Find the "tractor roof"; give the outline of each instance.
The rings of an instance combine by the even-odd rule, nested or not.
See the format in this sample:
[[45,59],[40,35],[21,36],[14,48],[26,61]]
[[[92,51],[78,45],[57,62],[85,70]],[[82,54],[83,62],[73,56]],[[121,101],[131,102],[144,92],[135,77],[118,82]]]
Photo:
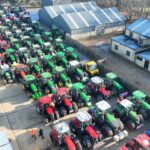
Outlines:
[[45,60],[51,60],[52,58],[52,56],[50,55],[44,55],[43,58]]
[[42,104],[46,104],[52,101],[50,96],[48,95],[41,97],[38,99],[38,102]]
[[52,35],[52,33],[48,31],[45,31],[44,34],[47,35]]
[[42,72],[40,76],[45,79],[50,78],[52,75],[48,72],[43,72],[43,74]]
[[15,38],[14,38],[10,41],[13,42],[18,42],[19,40]]
[[30,36],[22,36],[22,40],[25,40],[30,39]]
[[15,51],[13,49],[9,48],[8,49],[7,48],[5,52],[9,53],[13,53]]
[[120,105],[124,107],[125,108],[129,108],[133,106],[133,103],[130,101],[126,99],[125,99],[121,101],[120,100]]
[[55,39],[55,42],[60,43],[64,41],[60,38],[56,38],[58,39]]
[[79,61],[75,60],[71,61],[69,63],[70,66],[75,67],[79,65]]
[[62,88],[57,89],[56,93],[58,93],[56,94],[60,96],[65,95],[69,93],[69,89],[65,87],[60,87]]
[[30,58],[28,61],[28,63],[34,64],[34,63],[38,62],[38,59],[36,58]]
[[[27,26],[26,31],[29,31],[33,29],[30,27],[28,27]],[[23,25],[26,26],[26,24]]]
[[92,118],[91,116],[88,112],[80,111],[77,113],[76,112],[76,116],[77,120],[78,120],[83,123],[86,122],[90,121]]
[[114,79],[116,79],[118,77],[115,73],[111,72],[110,72],[106,74],[106,77],[113,80]]
[[140,100],[146,97],[146,96],[142,91],[138,90],[135,91],[131,94],[135,97],[137,97],[135,98]]
[[35,20],[32,20],[32,23],[39,23]]
[[23,32],[19,29],[18,29],[14,32],[18,33],[22,33]]
[[39,49],[41,47],[37,44],[34,44],[33,47],[33,49]]
[[97,63],[94,61],[90,61],[85,63],[90,66],[91,65],[95,65]]
[[19,51],[22,52],[26,52],[27,50],[27,48],[26,47],[23,47],[19,48]]
[[98,76],[95,76],[91,78],[91,81],[95,84],[100,84],[104,82],[104,80]]
[[32,75],[26,75],[24,78],[25,81],[29,81],[37,79]]
[[49,42],[44,42],[44,46],[49,47],[47,46],[51,46],[51,43]]
[[8,35],[12,35],[12,32],[8,31],[6,31],[5,34]]
[[59,57],[65,56],[65,53],[63,51],[59,51],[59,53],[58,51],[56,55]]
[[41,35],[37,33],[33,35],[36,37],[40,37]]
[[150,146],[150,137],[148,136],[144,133],[142,134],[141,134],[135,137],[134,140],[140,145],[144,148],[149,148]]
[[72,88],[76,90],[80,90],[84,88],[84,85],[82,83],[78,82],[76,83],[74,83],[72,87]]
[[69,132],[70,132],[70,130],[69,126],[66,122],[62,121],[64,122],[60,122],[54,125],[54,127],[59,134],[63,134]]
[[17,64],[15,69],[18,69],[28,67],[24,64]]
[[63,72],[65,69],[61,66],[56,66],[55,68],[56,72]]
[[74,48],[72,47],[68,47],[67,46],[66,51],[70,51],[70,52],[74,51]]
[[104,100],[101,101],[97,103],[96,102],[96,107],[103,112],[107,111],[108,110],[111,108],[111,105],[107,102]]

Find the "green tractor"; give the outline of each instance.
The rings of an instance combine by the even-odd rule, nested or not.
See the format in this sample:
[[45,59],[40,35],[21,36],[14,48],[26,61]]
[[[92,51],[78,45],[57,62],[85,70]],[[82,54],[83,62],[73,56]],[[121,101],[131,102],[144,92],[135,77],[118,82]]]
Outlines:
[[53,61],[53,57],[50,55],[45,55],[39,60],[41,61],[41,65],[43,68],[43,69],[52,73],[53,73],[55,69],[55,65]]
[[63,51],[59,51],[58,53],[57,51],[55,58],[56,64],[62,66],[66,68],[68,66],[68,62],[65,56],[65,53]]
[[39,27],[40,29],[39,22],[34,20],[33,22],[32,20],[30,25],[34,31],[34,32],[39,33]]
[[110,104],[104,100],[101,101],[96,103],[95,106],[96,107],[91,107],[88,112],[90,113],[93,118],[93,120],[96,124],[96,125],[100,127],[102,132],[104,136],[109,137],[113,136],[114,134],[113,140],[117,142],[120,140],[121,140],[127,136],[127,131],[123,131],[124,127],[124,126],[121,120],[120,119],[115,117],[112,112]]
[[20,23],[22,24],[19,24],[19,28],[24,32],[25,35],[25,31],[28,31],[26,29],[28,28],[28,24],[24,23]]
[[5,50],[4,55],[5,62],[8,64],[13,64],[15,62],[19,62],[17,55],[15,51],[16,50],[14,50],[10,48],[9,48]]
[[130,101],[127,99],[125,99],[117,103],[117,105],[115,106],[113,111],[116,117],[120,118],[127,126],[130,129],[138,129],[142,127],[143,125],[144,120],[142,115],[141,114],[137,114],[137,113],[134,109],[134,104]]
[[41,88],[45,94],[50,94],[48,93],[55,94],[56,92],[56,86],[54,84],[52,80],[54,80],[52,78],[52,74],[51,74],[48,72],[44,72],[42,73],[41,73],[39,78],[38,81],[39,84]]
[[38,44],[33,44],[30,52],[31,52],[31,56],[34,57],[36,57],[40,58],[44,55],[43,52]]
[[15,38],[13,38],[10,42],[10,47],[13,48],[13,49],[18,51],[20,47],[19,40]]
[[26,48],[31,49],[32,45],[32,44],[30,36],[22,36],[21,41],[23,47],[28,47]]
[[43,71],[43,70],[39,65],[39,60],[36,58],[30,58],[27,62],[28,68],[28,72],[32,73],[32,74],[38,78]]
[[85,86],[81,83],[79,82],[75,83],[74,83],[70,89],[70,92],[72,96],[72,99],[76,102],[79,107],[85,107],[83,106],[91,107],[92,106],[91,99],[90,101],[91,97],[86,94]]
[[58,27],[54,25],[51,26],[52,37],[55,39],[59,38],[62,39],[63,37],[61,33],[60,32]]
[[34,99],[37,99],[42,96],[42,94],[40,88],[37,86],[36,79],[33,75],[26,75],[22,81],[22,87],[25,91],[26,92],[28,97],[30,97]]
[[145,101],[146,97],[147,97],[146,94],[139,90],[137,90],[133,92],[132,91],[132,95],[133,96],[129,97],[132,102],[141,101]]
[[20,48],[19,48],[18,52],[18,56],[21,63],[26,64],[27,62],[30,57],[30,55],[28,49],[26,47],[22,47]]
[[68,47],[65,49],[65,53],[68,60],[78,60],[78,56],[76,52],[74,51],[76,50],[72,47]]
[[23,35],[22,30],[18,29],[14,31],[14,37],[20,39],[22,35]]
[[119,77],[114,73],[112,72],[110,72],[106,74],[105,77],[105,84],[108,90],[112,92],[111,93],[112,95],[116,95],[124,97],[126,97],[128,94],[125,90],[123,86],[121,85],[119,81]]
[[46,42],[52,42],[52,40],[53,42],[52,33],[48,31],[44,31],[42,34],[42,39]]
[[33,42],[36,44],[40,44],[38,45],[43,46],[44,43],[42,39],[40,34],[34,34],[33,37]]
[[34,33],[32,28],[30,27],[26,27],[28,28],[25,28],[24,32],[24,36],[27,36],[34,37]]
[[48,54],[55,55],[56,52],[55,51],[51,43],[49,42],[44,42],[42,49],[45,55],[46,54],[47,55]]
[[53,72],[55,79],[54,78],[55,82],[55,84],[56,82],[58,86],[61,87],[65,86],[66,87],[70,88],[72,85],[70,78],[66,75],[65,70],[63,67],[59,66],[55,66],[54,70],[54,74]]
[[3,36],[4,40],[8,41],[12,41],[10,40],[14,37],[13,36],[12,32],[8,31],[5,31]]
[[61,38],[57,38],[56,40],[55,38],[55,42],[54,45],[56,50],[59,51],[65,51],[65,46],[62,39]]
[[76,82],[81,82],[86,83],[89,79],[88,74],[82,70],[81,65],[77,60],[72,60],[74,61],[70,61],[68,66],[67,69],[67,74]]

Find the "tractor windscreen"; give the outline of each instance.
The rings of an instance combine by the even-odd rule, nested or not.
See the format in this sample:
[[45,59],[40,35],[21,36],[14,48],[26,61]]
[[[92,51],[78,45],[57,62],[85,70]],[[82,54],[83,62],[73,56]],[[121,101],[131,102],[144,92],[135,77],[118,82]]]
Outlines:
[[97,69],[97,65],[96,64],[94,65],[89,66],[89,70],[93,70]]

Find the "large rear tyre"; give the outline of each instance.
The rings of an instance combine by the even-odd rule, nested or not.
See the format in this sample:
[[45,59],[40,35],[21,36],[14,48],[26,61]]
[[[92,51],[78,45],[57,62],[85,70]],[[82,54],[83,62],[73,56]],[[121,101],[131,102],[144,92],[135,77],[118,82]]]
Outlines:
[[60,112],[62,116],[66,116],[67,114],[67,110],[63,107],[61,107],[60,110]]
[[56,121],[57,120],[61,117],[60,116],[58,111],[54,111]]
[[126,124],[127,122],[127,127],[132,130],[136,128],[134,127],[136,127],[134,122],[131,120],[127,120]]
[[72,105],[75,113],[78,112],[78,107],[76,103],[77,102],[72,102]]
[[111,128],[108,126],[103,126],[102,129],[102,133],[106,136],[108,137],[113,136],[113,132]]
[[145,120],[146,118],[147,120],[148,116],[145,110],[141,109],[137,112],[142,115]]
[[87,148],[91,148],[92,146],[91,140],[90,140],[89,136],[85,135],[84,135],[82,139],[83,145]]
[[76,139],[74,142],[76,147],[76,150],[83,150],[82,146],[79,140]]

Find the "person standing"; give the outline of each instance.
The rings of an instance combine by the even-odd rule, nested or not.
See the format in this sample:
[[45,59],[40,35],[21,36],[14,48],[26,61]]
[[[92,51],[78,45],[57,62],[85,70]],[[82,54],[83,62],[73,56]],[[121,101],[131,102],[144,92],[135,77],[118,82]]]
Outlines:
[[41,127],[39,131],[39,136],[43,138],[41,139],[44,139],[43,129]]
[[32,129],[31,134],[33,139],[34,138],[36,141],[36,133],[35,129]]

